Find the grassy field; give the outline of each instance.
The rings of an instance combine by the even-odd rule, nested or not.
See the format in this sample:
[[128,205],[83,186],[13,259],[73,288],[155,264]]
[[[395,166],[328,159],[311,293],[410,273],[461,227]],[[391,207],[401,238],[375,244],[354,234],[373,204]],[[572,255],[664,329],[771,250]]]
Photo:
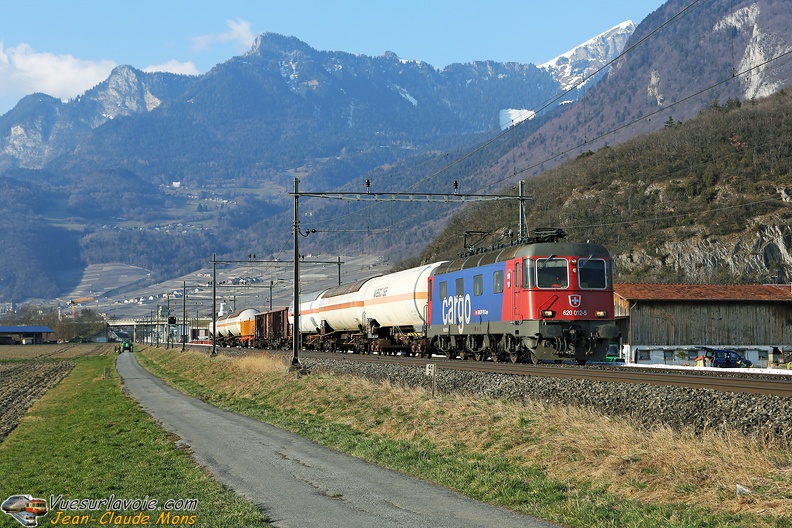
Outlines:
[[[299,377],[286,373],[287,362],[281,357],[257,353],[246,356],[210,358],[199,352],[146,349],[137,354],[142,365],[182,390],[213,404],[296,432],[320,443],[387,467],[440,484],[475,498],[571,527],[792,527],[792,459],[784,448],[749,439],[733,431],[712,431],[700,436],[659,427],[648,430],[621,418],[604,416],[584,409],[536,404],[523,405],[457,395],[440,395],[434,399],[424,391],[325,373]],[[737,484],[752,491],[738,495]]]
[[[39,526],[65,521],[64,515],[78,515],[77,520],[88,520],[87,525],[98,526],[111,518],[101,515],[109,509],[120,515],[134,515],[139,511],[109,508],[93,511],[63,509],[60,518],[50,502],[50,497],[62,495],[63,499],[154,499],[161,508],[168,499],[195,499],[196,509],[189,504],[171,511],[170,521],[179,515],[182,526],[240,527],[269,526],[256,506],[222,487],[195,464],[186,450],[180,447],[124,393],[114,367],[116,357],[111,346],[85,345],[59,348],[53,347],[0,347],[0,359],[9,362],[46,361],[71,357],[76,365],[66,378],[32,406],[15,430],[0,443],[0,500],[19,494],[47,499],[51,512],[39,520]],[[149,512],[148,524],[152,525],[167,512],[163,509]],[[19,526],[10,516],[0,514],[0,526]],[[109,376],[105,379],[105,369],[109,369]]]
[[[662,428],[647,430],[626,421],[571,407],[514,404],[456,395],[432,396],[424,391],[319,372],[301,378],[287,373],[285,358],[258,353],[246,356],[210,358],[203,353],[148,348],[135,352],[143,365],[176,386],[211,403],[293,431],[328,446],[396,470],[430,480],[480,500],[536,516],[568,527],[792,527],[792,460],[785,448],[747,439],[732,431],[713,431],[699,437]],[[0,501],[13,494],[29,494],[36,497],[145,499],[197,499],[197,508],[173,511],[189,526],[268,526],[256,506],[218,485],[142,411],[124,395],[114,365],[112,346],[80,345],[76,347],[0,347],[0,363],[7,364],[69,359],[76,364],[70,374],[32,407],[15,430],[0,443]],[[0,515],[0,527],[18,525],[10,516]],[[38,525],[51,524],[57,513],[52,510]],[[752,491],[738,496],[737,483]],[[148,523],[153,524],[161,511],[155,511]],[[89,524],[100,525],[98,513]]]

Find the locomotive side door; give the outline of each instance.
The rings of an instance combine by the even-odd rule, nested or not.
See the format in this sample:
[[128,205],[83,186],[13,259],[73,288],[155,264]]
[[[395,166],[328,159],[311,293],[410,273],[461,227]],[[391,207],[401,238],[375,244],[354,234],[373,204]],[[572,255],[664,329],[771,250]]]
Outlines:
[[521,263],[519,259],[514,262],[513,290],[512,294],[513,298],[513,320],[518,321],[523,319],[522,309],[520,300],[521,288],[521,276]]
[[425,334],[428,328],[432,323],[433,289],[434,276],[430,276],[428,279],[427,304],[425,306],[424,310],[425,328],[424,332]]

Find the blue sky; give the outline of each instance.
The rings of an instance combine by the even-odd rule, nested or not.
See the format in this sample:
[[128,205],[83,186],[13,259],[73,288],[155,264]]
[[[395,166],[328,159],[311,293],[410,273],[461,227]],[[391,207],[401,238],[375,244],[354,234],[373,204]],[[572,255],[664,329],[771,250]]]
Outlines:
[[663,0],[573,0],[558,3],[545,0],[332,0],[139,0],[133,3],[114,0],[0,0],[0,116],[12,108],[22,96],[39,91],[64,99],[77,96],[106,78],[114,66],[126,64],[142,70],[197,74],[248,50],[257,34],[272,32],[296,37],[316,49],[377,56],[388,50],[403,58],[424,61],[440,69],[452,63],[482,60],[541,64],[628,19],[638,23],[663,4]]

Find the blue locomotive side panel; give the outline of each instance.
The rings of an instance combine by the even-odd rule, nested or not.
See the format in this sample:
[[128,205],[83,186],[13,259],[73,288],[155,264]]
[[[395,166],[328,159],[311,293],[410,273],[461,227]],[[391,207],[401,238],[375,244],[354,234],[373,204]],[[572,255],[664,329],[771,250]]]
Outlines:
[[458,327],[458,333],[464,333],[464,325],[501,321],[503,314],[503,297],[506,268],[503,262],[484,266],[436,275],[432,282],[432,296],[430,325],[453,325]]

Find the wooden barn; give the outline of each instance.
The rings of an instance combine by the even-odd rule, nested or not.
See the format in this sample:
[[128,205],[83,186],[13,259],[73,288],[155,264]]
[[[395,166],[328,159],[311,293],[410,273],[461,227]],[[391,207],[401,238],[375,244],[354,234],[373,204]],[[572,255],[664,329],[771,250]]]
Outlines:
[[616,319],[622,335],[622,354],[628,363],[659,363],[683,365],[692,365],[701,352],[701,347],[725,348],[737,351],[758,366],[792,361],[792,285],[715,285],[693,284],[615,284],[614,289]]

